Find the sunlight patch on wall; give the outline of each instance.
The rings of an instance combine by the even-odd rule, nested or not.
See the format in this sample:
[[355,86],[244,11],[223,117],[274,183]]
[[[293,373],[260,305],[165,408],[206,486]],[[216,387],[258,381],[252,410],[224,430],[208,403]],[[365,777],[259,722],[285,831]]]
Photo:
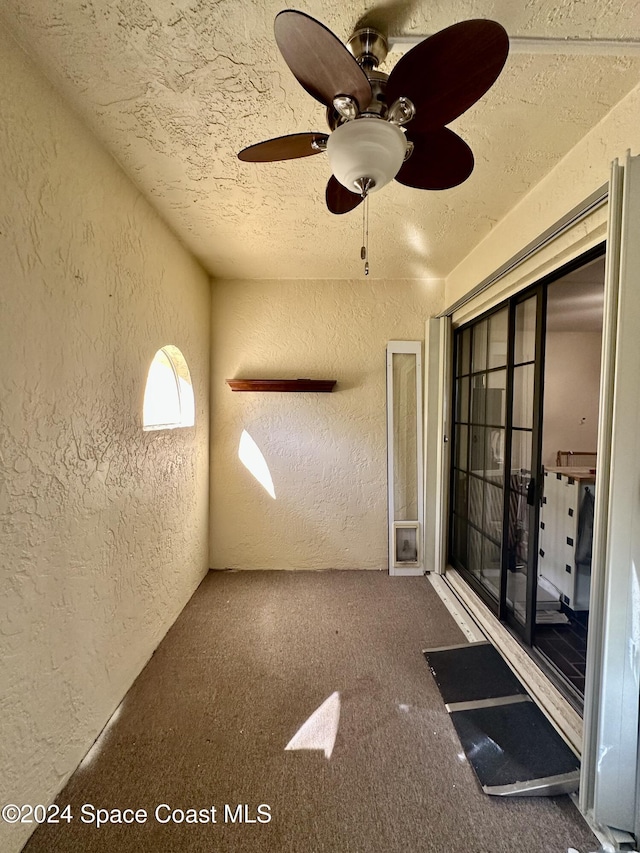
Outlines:
[[318,707],[302,726],[286,746],[284,750],[323,750],[326,758],[330,759],[334,747],[339,725],[341,703],[339,692],[334,692]]
[[243,430],[240,440],[238,455],[241,462],[273,499],[276,499],[275,489],[269,468],[264,456],[255,442],[246,430]]

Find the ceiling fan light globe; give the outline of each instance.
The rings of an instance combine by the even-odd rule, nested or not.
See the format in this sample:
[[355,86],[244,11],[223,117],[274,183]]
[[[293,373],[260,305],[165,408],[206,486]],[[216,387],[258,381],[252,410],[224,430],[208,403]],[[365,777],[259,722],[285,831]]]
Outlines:
[[400,128],[379,118],[365,117],[345,123],[334,130],[327,142],[327,153],[332,171],[336,179],[351,192],[360,193],[358,182],[368,178],[372,183],[369,192],[377,191],[395,178],[403,163],[407,146],[406,137]]

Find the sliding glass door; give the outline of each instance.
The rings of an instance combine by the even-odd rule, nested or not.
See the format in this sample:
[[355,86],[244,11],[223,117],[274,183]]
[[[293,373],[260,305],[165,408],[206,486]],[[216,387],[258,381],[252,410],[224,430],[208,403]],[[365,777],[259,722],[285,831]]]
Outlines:
[[514,300],[456,333],[454,432],[452,488],[451,560],[486,602],[527,641],[531,641],[535,564],[540,457],[538,411],[543,314],[542,310],[543,290],[538,288],[524,299]]
[[491,312],[454,331],[455,372],[450,561],[503,622],[508,624],[579,709],[584,691],[590,598],[594,497],[597,474],[596,453],[604,275],[604,248],[603,244],[539,284],[511,298]]

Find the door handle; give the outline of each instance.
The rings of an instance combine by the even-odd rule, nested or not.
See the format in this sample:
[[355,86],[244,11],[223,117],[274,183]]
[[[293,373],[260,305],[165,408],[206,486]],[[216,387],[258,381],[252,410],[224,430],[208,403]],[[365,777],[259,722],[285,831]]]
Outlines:
[[534,506],[536,501],[536,482],[535,478],[531,478],[527,488],[527,504],[530,506]]

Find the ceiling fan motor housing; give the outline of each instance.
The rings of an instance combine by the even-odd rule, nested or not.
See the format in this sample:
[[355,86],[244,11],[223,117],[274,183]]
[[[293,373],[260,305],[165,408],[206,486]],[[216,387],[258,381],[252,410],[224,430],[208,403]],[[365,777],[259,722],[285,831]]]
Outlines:
[[378,118],[365,116],[341,125],[330,136],[327,142],[327,153],[332,171],[336,179],[348,190],[360,194],[360,187],[367,183],[369,192],[378,191],[395,177],[403,164],[407,147],[406,136],[399,127]]
[[347,48],[365,71],[373,70],[383,63],[388,53],[388,42],[384,35],[374,28],[366,27],[355,31],[347,43]]

